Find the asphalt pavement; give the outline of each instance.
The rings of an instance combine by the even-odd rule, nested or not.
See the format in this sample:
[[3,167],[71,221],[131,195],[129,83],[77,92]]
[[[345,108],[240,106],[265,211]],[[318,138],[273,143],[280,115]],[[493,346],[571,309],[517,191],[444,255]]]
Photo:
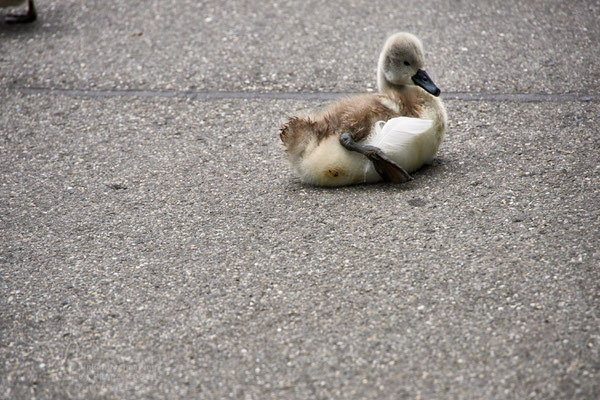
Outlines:
[[[0,399],[188,398],[213,399],[600,399],[600,72],[600,1],[332,1],[323,2],[167,1],[91,2],[38,0],[38,22],[25,26],[0,25]],[[326,189],[302,185],[287,164],[278,137],[278,126],[290,115],[318,108],[343,95],[376,90],[376,58],[387,35],[400,30],[414,32],[424,43],[428,73],[441,89],[449,117],[448,133],[433,164],[415,173],[414,180],[401,186],[382,184]]]

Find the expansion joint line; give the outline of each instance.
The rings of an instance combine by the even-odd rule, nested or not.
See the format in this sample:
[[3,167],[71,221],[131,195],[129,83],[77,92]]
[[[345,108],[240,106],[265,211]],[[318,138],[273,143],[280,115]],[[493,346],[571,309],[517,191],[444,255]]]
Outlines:
[[[141,89],[124,90],[120,89],[67,89],[24,87],[12,87],[7,89],[27,95],[45,94],[75,97],[101,98],[122,97],[155,98],[180,98],[203,101],[239,99],[248,100],[275,100],[328,101],[355,94],[351,92],[267,92],[245,91],[212,91]],[[445,92],[441,97],[445,100],[503,102],[521,102],[525,103],[538,102],[600,102],[600,94],[561,93],[551,94],[501,93]]]

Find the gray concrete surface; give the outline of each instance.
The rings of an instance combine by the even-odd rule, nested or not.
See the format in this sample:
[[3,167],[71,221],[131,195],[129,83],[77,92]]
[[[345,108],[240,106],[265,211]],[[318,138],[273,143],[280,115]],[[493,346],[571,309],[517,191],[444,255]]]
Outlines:
[[[431,1],[270,3],[165,1],[111,2],[38,1],[39,22],[27,27],[0,26],[0,398],[400,399],[597,399],[600,395],[600,166],[598,40],[600,2]],[[387,34],[398,29],[410,30],[424,38],[431,74],[445,93],[451,127],[433,165],[415,174],[415,180],[403,186],[373,185],[330,190],[301,185],[287,167],[277,137],[277,127],[286,116],[320,106],[340,93],[373,90],[376,55]]]

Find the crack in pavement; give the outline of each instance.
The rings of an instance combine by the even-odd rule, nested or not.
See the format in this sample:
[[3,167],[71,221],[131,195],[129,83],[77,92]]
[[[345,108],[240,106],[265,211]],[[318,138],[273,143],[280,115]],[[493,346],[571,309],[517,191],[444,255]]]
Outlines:
[[[324,100],[334,100],[344,96],[360,94],[356,92],[274,92],[230,91],[200,91],[188,90],[112,89],[69,89],[22,87],[10,87],[5,89],[19,92],[26,95],[47,94],[52,94],[75,97],[89,97],[93,98],[114,97],[168,98],[184,98],[203,101],[230,99],[263,100],[301,100],[305,101]],[[474,101],[530,102],[600,102],[600,94],[562,93],[548,94],[540,93],[536,94],[530,93],[485,93],[463,92],[445,92],[440,96],[445,100]]]

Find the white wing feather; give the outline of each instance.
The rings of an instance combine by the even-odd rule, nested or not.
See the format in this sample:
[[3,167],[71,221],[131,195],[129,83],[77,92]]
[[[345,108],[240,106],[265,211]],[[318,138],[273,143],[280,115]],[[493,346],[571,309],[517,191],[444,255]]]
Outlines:
[[414,138],[428,131],[433,125],[433,120],[405,117],[398,117],[388,120],[387,122],[379,121],[375,127],[375,134],[370,136],[367,140],[368,144],[381,148],[385,150],[389,150],[404,146]]
[[[419,168],[425,163],[430,162],[436,152],[439,141],[436,137],[432,120],[406,117],[399,117],[388,120],[385,124],[382,120],[375,124],[374,131],[366,140],[366,144],[372,145],[378,147],[390,158],[409,172],[414,171]],[[364,174],[373,174],[374,170],[369,162]]]

